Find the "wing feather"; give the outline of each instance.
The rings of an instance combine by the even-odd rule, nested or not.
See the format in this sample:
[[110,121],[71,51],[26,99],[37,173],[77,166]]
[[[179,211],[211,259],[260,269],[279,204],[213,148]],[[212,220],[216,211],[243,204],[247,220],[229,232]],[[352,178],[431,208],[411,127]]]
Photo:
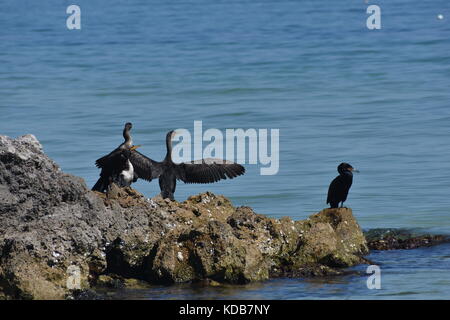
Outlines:
[[162,174],[163,170],[162,163],[153,160],[149,158],[137,151],[133,150],[130,156],[130,160],[136,173],[138,177],[148,181],[157,178]]
[[96,160],[95,165],[99,168],[104,168],[112,164],[117,158],[120,154],[121,150],[118,148],[117,148],[108,154]]
[[223,179],[231,179],[236,177],[245,173],[245,168],[241,165],[230,161],[213,158],[207,158],[205,159],[197,160],[190,162],[176,164],[175,167],[176,178],[186,183],[213,183]]

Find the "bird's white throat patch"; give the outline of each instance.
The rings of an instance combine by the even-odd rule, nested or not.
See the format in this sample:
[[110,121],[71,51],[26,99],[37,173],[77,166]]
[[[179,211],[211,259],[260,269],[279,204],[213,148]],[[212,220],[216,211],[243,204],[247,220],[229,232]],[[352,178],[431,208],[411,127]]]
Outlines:
[[128,159],[127,165],[128,163],[128,169],[123,170],[120,174],[120,175],[124,182],[128,185],[133,181],[134,175],[134,170],[133,166],[129,160]]

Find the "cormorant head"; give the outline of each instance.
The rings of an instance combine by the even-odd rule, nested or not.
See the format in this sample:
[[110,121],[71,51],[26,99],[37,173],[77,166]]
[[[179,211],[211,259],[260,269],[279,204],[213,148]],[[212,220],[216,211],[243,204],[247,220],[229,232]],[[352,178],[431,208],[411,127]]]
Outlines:
[[168,132],[166,138],[166,139],[171,140],[175,138],[176,134],[176,130],[172,130]]
[[354,172],[359,172],[359,171],[353,168],[350,164],[346,163],[341,163],[337,168],[337,170],[341,175]]
[[124,129],[127,130],[131,130],[132,128],[132,123],[129,122],[128,121],[125,125]]

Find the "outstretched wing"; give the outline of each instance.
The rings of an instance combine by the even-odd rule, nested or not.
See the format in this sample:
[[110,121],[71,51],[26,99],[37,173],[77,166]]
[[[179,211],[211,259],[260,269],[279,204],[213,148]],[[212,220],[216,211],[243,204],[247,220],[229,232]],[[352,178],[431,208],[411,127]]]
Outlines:
[[117,161],[117,160],[120,155],[121,150],[118,148],[117,148],[108,154],[96,160],[95,165],[99,168],[105,168],[109,166],[112,166],[115,161]]
[[110,178],[114,176],[120,168],[123,168],[124,162],[123,164],[124,159],[121,157],[121,153],[119,149],[115,149],[110,153],[96,160],[95,164],[99,168],[101,168],[100,177],[92,189],[96,191],[103,192],[108,188],[110,182]]
[[245,168],[241,165],[230,161],[212,158],[205,159],[197,160],[191,162],[176,164],[175,169],[176,178],[186,183],[213,183],[223,179],[231,179],[236,177],[245,173]]
[[138,176],[140,178],[150,181],[153,179],[157,178],[161,175],[163,171],[163,167],[161,163],[153,160],[149,158],[137,151],[133,150],[130,156],[130,161],[132,164],[135,172]]

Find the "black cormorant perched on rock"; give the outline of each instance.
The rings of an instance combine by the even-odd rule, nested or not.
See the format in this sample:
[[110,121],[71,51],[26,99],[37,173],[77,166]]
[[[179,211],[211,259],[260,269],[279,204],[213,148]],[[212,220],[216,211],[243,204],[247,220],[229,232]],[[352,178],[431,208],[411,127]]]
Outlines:
[[223,179],[231,179],[245,173],[245,169],[242,165],[226,160],[212,158],[197,160],[191,162],[175,164],[172,160],[172,140],[176,135],[175,131],[169,131],[166,136],[166,144],[167,152],[163,162],[158,162],[153,160],[136,151],[131,152],[130,160],[134,167],[138,177],[150,181],[155,178],[159,178],[159,184],[161,191],[161,197],[173,200],[176,187],[176,180],[180,180],[186,183],[213,183]]
[[339,203],[342,202],[341,207],[342,207],[347,198],[349,190],[352,184],[353,176],[353,172],[359,172],[353,168],[350,164],[346,163],[341,163],[337,168],[339,175],[331,183],[329,187],[327,199],[327,204],[330,204],[330,208],[338,208]]
[[92,189],[93,190],[101,192],[105,192],[111,183],[114,182],[121,187],[129,186],[133,182],[137,181],[137,176],[134,172],[134,168],[130,160],[130,153],[140,146],[133,146],[133,144],[130,132],[132,125],[131,123],[126,123],[123,132],[123,136],[125,141],[109,154],[96,160],[96,166],[101,169],[100,177]]

